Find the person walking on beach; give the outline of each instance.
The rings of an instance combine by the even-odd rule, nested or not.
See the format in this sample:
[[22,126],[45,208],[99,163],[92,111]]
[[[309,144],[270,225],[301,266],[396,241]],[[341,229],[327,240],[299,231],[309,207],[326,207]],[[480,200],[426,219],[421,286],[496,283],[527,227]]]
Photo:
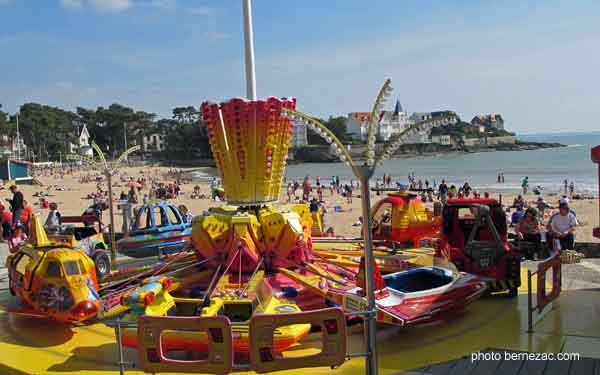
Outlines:
[[21,223],[21,218],[22,212],[24,208],[24,198],[22,193],[18,189],[16,185],[11,185],[9,189],[13,195],[12,201],[7,199],[11,204],[12,220],[12,226],[15,227]]
[[522,181],[521,188],[522,186],[523,195],[526,195],[528,191],[529,185],[528,175],[527,177],[526,175]]
[[468,182],[465,182],[462,188],[463,192],[465,196],[465,197],[469,197],[471,193],[472,189],[469,184]]
[[568,193],[568,181],[566,178],[563,182],[564,192],[565,197]]
[[504,173],[502,171],[501,173],[501,183],[504,183],[505,181]]
[[303,202],[308,202],[311,191],[312,190],[309,176],[307,175],[304,180],[302,185],[303,195]]
[[345,190],[347,201],[348,204],[352,204],[352,189],[349,185],[345,185]]
[[442,204],[446,204],[448,197],[448,187],[445,182],[445,180],[442,180],[441,184],[439,186],[438,190],[439,198],[442,203]]
[[573,197],[575,190],[575,186],[573,181],[571,181],[569,186],[569,190],[571,198]]

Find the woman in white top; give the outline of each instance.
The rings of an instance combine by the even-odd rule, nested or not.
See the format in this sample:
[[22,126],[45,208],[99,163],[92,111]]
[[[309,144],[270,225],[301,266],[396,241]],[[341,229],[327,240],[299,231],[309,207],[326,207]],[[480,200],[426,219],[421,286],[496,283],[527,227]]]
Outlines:
[[547,226],[548,233],[550,234],[552,239],[558,239],[560,242],[560,249],[574,249],[574,233],[575,229],[578,224],[576,217],[570,210],[567,202],[561,202],[559,205],[559,212],[554,214],[550,219]]

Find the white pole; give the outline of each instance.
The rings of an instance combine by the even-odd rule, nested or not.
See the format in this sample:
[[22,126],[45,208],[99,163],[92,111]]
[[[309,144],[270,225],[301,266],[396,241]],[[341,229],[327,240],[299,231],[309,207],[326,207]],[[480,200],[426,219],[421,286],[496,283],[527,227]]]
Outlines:
[[17,140],[17,160],[20,160],[20,141],[19,122],[19,114],[17,111],[16,116],[16,122]]
[[245,48],[245,58],[247,99],[254,101],[256,98],[256,80],[254,54],[254,42],[252,22],[252,11],[251,0],[243,0],[244,16],[244,26]]
[[[123,123],[124,133],[124,151],[126,151],[128,147],[127,142],[127,135],[126,126],[126,122]],[[125,158],[126,162],[128,159],[127,155]]]

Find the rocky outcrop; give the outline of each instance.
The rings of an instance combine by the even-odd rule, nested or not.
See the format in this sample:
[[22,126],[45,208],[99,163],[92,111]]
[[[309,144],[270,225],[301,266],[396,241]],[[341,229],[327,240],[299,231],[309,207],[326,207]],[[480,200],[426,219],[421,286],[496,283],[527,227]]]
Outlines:
[[[462,145],[458,146],[442,145],[434,143],[422,144],[410,144],[402,145],[393,156],[401,158],[405,157],[440,154],[441,153],[463,152],[467,153],[497,151],[516,151],[533,150],[547,148],[565,147],[565,145],[559,143],[541,142],[528,142],[518,141],[515,143],[501,143],[493,145],[486,145],[468,146]],[[294,162],[335,162],[340,160],[330,151],[329,146],[311,145],[294,150]],[[357,160],[361,159],[365,149],[365,145],[352,145],[350,148],[350,153],[353,159]]]

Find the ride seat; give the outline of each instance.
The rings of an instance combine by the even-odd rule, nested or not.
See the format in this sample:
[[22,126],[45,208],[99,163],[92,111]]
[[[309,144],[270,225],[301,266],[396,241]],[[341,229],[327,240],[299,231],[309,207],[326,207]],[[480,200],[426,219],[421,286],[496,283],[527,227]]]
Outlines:
[[493,235],[488,228],[481,228],[476,236],[475,240],[486,241],[493,241],[494,239]]
[[499,260],[506,252],[500,237],[489,215],[489,208],[486,206],[480,206],[477,217],[464,249],[464,254],[478,264],[480,268],[485,269],[495,266]]
[[462,229],[459,222],[458,216],[455,216],[453,220],[452,230],[450,236],[448,236],[448,244],[453,248],[463,248],[465,244],[465,237]]

